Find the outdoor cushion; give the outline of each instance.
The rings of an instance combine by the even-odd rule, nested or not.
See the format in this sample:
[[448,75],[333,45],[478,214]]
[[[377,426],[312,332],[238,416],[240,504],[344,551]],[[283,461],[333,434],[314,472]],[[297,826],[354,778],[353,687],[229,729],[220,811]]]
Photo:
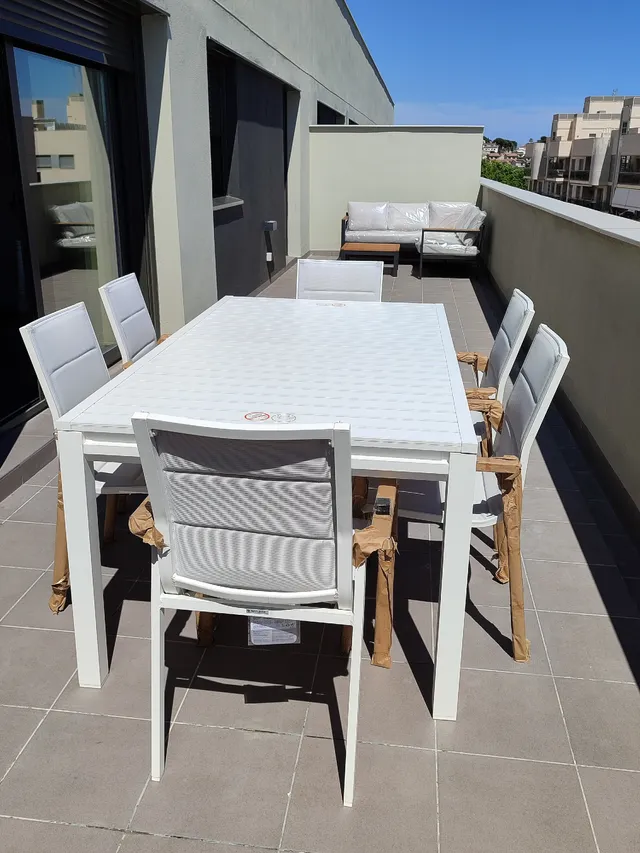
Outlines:
[[434,228],[440,227],[445,228],[463,227],[463,216],[468,213],[475,206],[467,202],[429,202],[429,227]]
[[348,217],[349,215],[348,229],[353,231],[364,230],[386,230],[387,226],[387,210],[388,206],[387,202],[349,202]]
[[449,232],[427,232],[424,236],[424,244],[421,243],[422,237],[418,237],[415,242],[417,251],[420,252],[422,244],[422,251],[423,255],[432,255],[436,254],[462,256],[475,256],[478,252],[477,246],[465,244],[459,235]]
[[387,226],[389,230],[410,232],[419,230],[423,227],[429,227],[429,206],[428,202],[423,202],[419,203],[388,203]]
[[406,245],[410,245],[421,238],[421,231],[412,231],[372,230],[346,230],[345,235],[345,242],[389,243],[398,243]]

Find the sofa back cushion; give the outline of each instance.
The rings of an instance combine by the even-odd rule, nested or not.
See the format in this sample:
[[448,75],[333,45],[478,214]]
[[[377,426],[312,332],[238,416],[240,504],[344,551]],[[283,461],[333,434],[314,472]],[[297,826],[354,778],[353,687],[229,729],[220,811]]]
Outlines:
[[403,231],[412,232],[419,231],[424,227],[428,227],[429,223],[429,202],[424,202],[420,203],[388,203],[387,224],[389,229],[395,231]]
[[56,222],[65,225],[72,223],[62,230],[62,234],[57,235],[68,238],[95,233],[95,227],[93,221],[93,206],[92,202],[74,202],[69,204],[51,206],[50,210]]
[[387,214],[388,206],[387,202],[349,202],[348,211],[349,219],[348,228],[353,231],[372,230],[385,230],[387,227]]
[[464,222],[465,217],[470,215],[470,209],[475,206],[467,202],[429,202],[429,228],[448,228],[465,227]]

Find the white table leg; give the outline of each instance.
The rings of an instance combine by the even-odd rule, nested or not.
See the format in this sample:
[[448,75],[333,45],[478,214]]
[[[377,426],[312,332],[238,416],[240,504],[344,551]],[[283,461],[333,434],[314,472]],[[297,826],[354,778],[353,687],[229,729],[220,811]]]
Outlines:
[[450,457],[450,466],[445,505],[442,563],[442,572],[435,661],[433,704],[433,719],[456,720],[457,710],[467,584],[472,514],[476,466],[476,456],[472,454],[452,453]]
[[108,663],[101,569],[101,559],[93,464],[83,455],[83,433],[72,431],[59,431],[58,439],[63,490],[71,588],[73,601],[73,614],[79,686],[100,688],[108,674]]

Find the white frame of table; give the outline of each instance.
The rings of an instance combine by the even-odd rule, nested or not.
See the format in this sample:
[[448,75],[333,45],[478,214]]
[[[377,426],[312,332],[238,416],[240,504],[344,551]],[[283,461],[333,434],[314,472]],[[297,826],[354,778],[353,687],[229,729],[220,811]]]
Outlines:
[[[447,479],[443,541],[442,574],[434,667],[433,714],[434,719],[455,720],[457,713],[476,463],[476,440],[452,343],[446,355],[451,378],[460,385],[454,389],[456,416],[464,434],[462,446],[454,451],[406,449],[359,444],[352,445],[352,474],[402,479]],[[97,431],[95,424],[82,424],[82,414],[111,388],[127,379],[158,351],[154,350],[59,420],[57,424],[60,461],[64,492],[66,529],[73,600],[74,627],[79,684],[83,687],[100,688],[108,675],[107,642],[103,602],[102,573],[93,463],[99,460],[130,462],[140,459],[132,431]],[[225,297],[170,338],[172,347],[197,324],[233,297]],[[437,305],[440,323],[448,327],[443,305]]]

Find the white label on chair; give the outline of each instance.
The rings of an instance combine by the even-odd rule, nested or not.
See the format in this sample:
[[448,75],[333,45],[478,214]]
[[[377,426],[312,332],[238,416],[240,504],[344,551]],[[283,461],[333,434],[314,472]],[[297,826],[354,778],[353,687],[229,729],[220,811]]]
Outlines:
[[289,413],[273,413],[271,416],[271,420],[276,423],[293,423],[296,419],[296,415]]
[[249,412],[243,417],[249,421],[265,421],[269,419],[270,415],[264,412]]
[[257,646],[287,644],[300,644],[300,621],[286,620],[263,617],[250,617],[248,621],[248,639],[249,645]]

